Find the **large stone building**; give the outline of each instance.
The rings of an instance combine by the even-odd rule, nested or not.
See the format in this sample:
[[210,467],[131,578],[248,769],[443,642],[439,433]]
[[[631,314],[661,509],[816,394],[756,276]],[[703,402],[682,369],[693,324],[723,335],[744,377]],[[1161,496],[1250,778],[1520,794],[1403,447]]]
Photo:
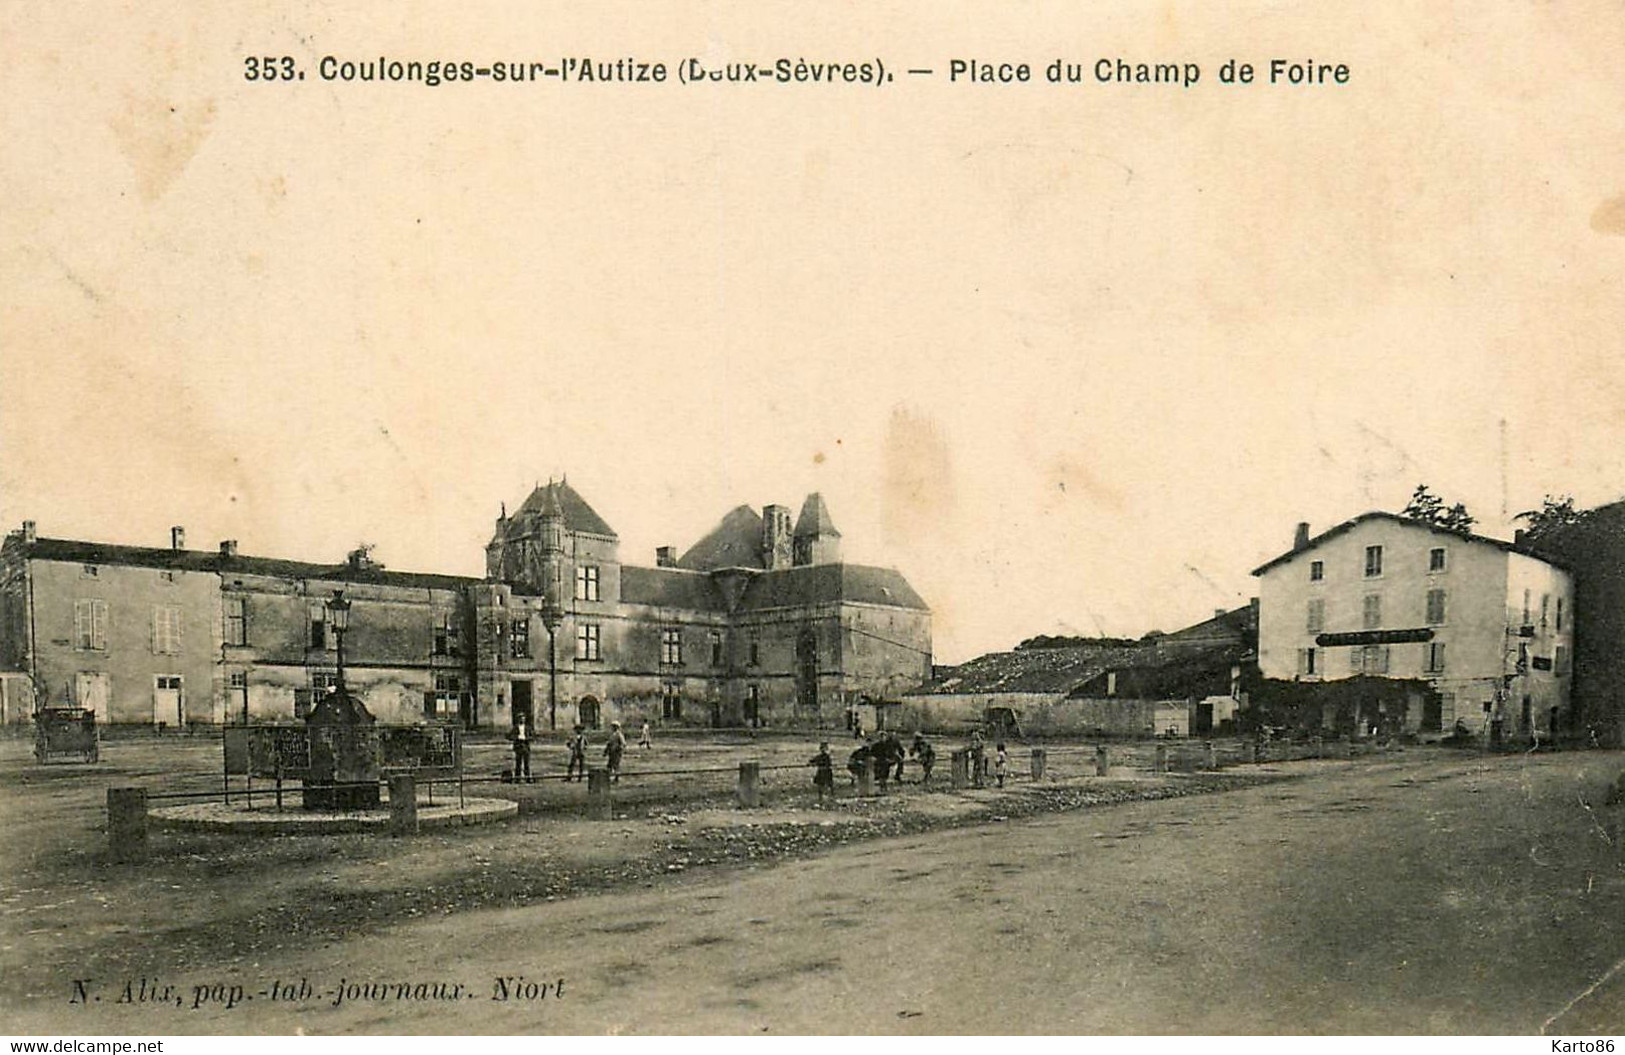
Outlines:
[[295,719],[332,686],[337,674],[336,638],[327,625],[327,602],[340,593],[353,604],[345,646],[346,683],[382,721],[457,720],[470,727],[503,728],[523,713],[538,727],[598,726],[612,719],[695,725],[839,725],[857,701],[902,690],[930,677],[931,634],[929,609],[897,571],[842,562],[839,534],[820,495],[809,495],[793,525],[787,507],[737,508],[681,557],[662,547],[653,567],[622,563],[615,531],[565,482],[540,485],[512,515],[501,516],[486,551],[486,579],[386,571],[361,550],[332,565],[243,556],[230,541],[215,551],[188,551],[178,528],[168,549],[41,538],[29,522],[0,548],[0,669],[10,673],[8,701],[23,678],[41,706],[71,703],[94,708],[103,721],[178,726]]
[[[1502,540],[1447,530],[1390,513],[1370,511],[1311,538],[1307,524],[1299,524],[1292,548],[1253,571],[1260,581],[1259,666],[1267,689],[1296,682],[1300,698],[1353,709],[1338,720],[1360,730],[1387,722],[1414,732],[1449,731],[1459,722],[1474,733],[1489,733],[1496,725],[1509,736],[1547,737],[1566,720],[1569,706],[1575,619],[1574,592],[1570,572]],[[1369,678],[1369,708],[1334,683]]]

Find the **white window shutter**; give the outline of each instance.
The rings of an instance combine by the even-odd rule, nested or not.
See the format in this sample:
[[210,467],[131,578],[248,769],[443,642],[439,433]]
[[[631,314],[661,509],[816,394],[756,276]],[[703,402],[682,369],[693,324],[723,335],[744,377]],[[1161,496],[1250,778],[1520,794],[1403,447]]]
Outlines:
[[97,600],[92,602],[92,648],[106,649],[107,621],[107,607],[105,601]]

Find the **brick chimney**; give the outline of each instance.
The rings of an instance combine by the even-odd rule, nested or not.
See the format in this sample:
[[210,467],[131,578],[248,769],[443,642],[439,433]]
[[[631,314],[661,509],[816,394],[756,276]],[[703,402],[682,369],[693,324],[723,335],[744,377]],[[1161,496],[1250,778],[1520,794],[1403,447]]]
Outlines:
[[219,547],[220,556],[228,558],[234,558],[238,556],[238,541],[234,539],[232,540],[224,540],[220,542]]
[[37,540],[37,523],[33,520],[23,520],[21,527],[22,540],[26,544],[34,544]]
[[172,550],[180,551],[185,549],[185,531],[183,526],[171,526],[170,532],[171,538],[171,546]]
[[1528,543],[1527,530],[1520,528],[1515,530],[1513,542],[1515,547],[1522,548],[1526,547]]
[[657,547],[656,552],[656,567],[675,567],[677,563],[676,547],[670,545]]
[[1294,551],[1303,549],[1308,546],[1310,538],[1310,526],[1308,522],[1298,522],[1295,531],[1293,546]]

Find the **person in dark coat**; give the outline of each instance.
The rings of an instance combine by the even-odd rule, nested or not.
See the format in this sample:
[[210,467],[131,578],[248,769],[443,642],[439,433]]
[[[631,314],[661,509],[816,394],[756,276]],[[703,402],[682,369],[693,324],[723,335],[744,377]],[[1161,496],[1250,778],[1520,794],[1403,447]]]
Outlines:
[[820,743],[818,753],[810,759],[808,764],[815,767],[813,781],[817,790],[819,807],[822,807],[826,794],[833,801],[835,797],[833,771],[833,761],[829,748],[828,741]]
[[915,756],[922,773],[922,784],[928,783],[930,778],[935,758],[935,752],[933,747],[926,739],[922,733],[916,733],[910,752]]
[[889,732],[887,736],[888,750],[893,762],[894,768],[893,779],[900,785],[903,781],[904,769],[906,757],[906,752],[899,738],[895,732]]
[[883,735],[871,745],[871,755],[873,759],[874,773],[879,791],[883,792],[887,790],[894,762],[891,752],[892,743],[888,736]]
[[587,765],[586,754],[586,740],[584,728],[580,723],[574,726],[573,734],[567,742],[569,757],[567,767],[566,781],[585,779]]
[[863,773],[865,764],[872,756],[873,745],[866,742],[850,753],[847,768],[855,785],[858,777]]

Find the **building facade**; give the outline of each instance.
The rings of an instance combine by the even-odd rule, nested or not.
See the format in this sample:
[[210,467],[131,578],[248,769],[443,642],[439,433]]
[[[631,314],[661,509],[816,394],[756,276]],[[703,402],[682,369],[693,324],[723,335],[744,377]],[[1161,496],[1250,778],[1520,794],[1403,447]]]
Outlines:
[[[92,708],[103,723],[177,727],[296,720],[337,681],[339,641],[328,625],[327,603],[339,593],[353,605],[344,644],[346,684],[382,722],[456,721],[470,728],[505,728],[523,714],[537,728],[602,725],[614,719],[684,725],[835,725],[859,698],[895,692],[930,676],[930,612],[898,572],[841,562],[838,533],[820,496],[810,495],[793,527],[785,507],[739,508],[680,559],[663,547],[652,567],[622,564],[617,535],[567,483],[539,486],[513,516],[502,515],[486,552],[486,579],[388,571],[361,549],[334,565],[244,556],[228,540],[215,551],[188,550],[178,527],[167,549],[41,538],[29,522],[0,546],[0,670],[6,674],[7,718],[24,721],[34,706],[74,705]],[[33,696],[29,707],[17,706],[19,683]]]
[[1496,722],[1507,735],[1547,738],[1566,720],[1570,704],[1575,614],[1571,573],[1501,540],[1450,531],[1392,514],[1372,511],[1310,538],[1307,524],[1299,524],[1292,548],[1252,572],[1260,579],[1259,666],[1266,683],[1293,682],[1307,686],[1367,677],[1411,684],[1419,690],[1402,715],[1387,712],[1396,726],[1414,732],[1450,731],[1458,722],[1474,733],[1488,733]]

